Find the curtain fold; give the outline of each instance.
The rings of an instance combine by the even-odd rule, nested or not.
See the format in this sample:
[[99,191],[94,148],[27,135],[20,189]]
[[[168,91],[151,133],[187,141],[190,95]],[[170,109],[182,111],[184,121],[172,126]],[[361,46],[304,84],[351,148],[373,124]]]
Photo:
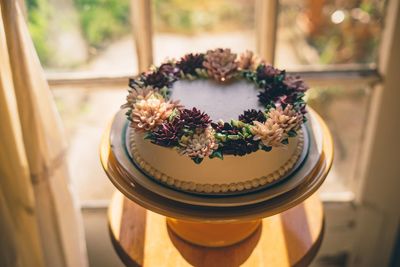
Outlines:
[[[60,120],[56,110],[52,96],[31,39],[18,1],[0,0],[0,7],[2,18],[0,29],[1,66],[0,73],[1,77],[0,114],[1,121],[0,144],[0,172],[1,176],[0,205],[0,210],[2,217],[0,221],[1,230],[10,228],[10,220],[15,220],[14,208],[21,204],[26,209],[24,215],[29,213],[32,226],[29,231],[32,236],[32,244],[36,249],[37,264],[21,265],[26,266],[61,266],[88,266],[81,214],[68,179],[68,169],[66,163],[66,144]],[[17,230],[15,235],[10,235],[8,242],[13,245],[17,259],[23,254],[22,247],[18,246],[22,239]],[[23,180],[25,183],[16,184],[17,180]],[[22,198],[23,202],[19,203],[18,197]],[[0,266],[2,261],[0,256]]]

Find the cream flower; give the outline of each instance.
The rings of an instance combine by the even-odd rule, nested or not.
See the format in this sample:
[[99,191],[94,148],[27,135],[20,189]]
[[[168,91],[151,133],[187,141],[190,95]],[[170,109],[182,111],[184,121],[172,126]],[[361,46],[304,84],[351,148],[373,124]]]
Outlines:
[[152,95],[147,96],[142,99],[136,99],[136,101],[133,105],[130,115],[131,123],[131,127],[138,131],[148,131],[153,129],[157,126],[161,124],[166,121],[173,111],[175,107],[175,103],[170,102],[166,102],[161,96],[156,93],[150,94]]
[[297,130],[299,129],[303,121],[303,115],[295,110],[293,109],[292,105],[287,105],[284,110],[281,106],[272,109],[268,112],[267,117],[277,124],[283,129],[285,133],[287,133],[292,130],[296,131]]
[[152,96],[155,92],[154,88],[150,86],[143,87],[143,88],[136,85],[132,85],[135,87],[129,89],[129,93],[125,100],[127,101],[123,106],[122,104],[121,108],[132,108],[133,106],[137,101],[147,99]]
[[281,143],[283,142],[282,141],[287,138],[287,135],[281,127],[281,126],[270,119],[268,119],[265,123],[257,122],[259,121],[254,121],[254,126],[250,128],[250,129],[254,136],[253,140],[260,140],[263,144],[264,146],[271,147],[281,147],[285,145]]
[[181,142],[181,147],[180,154],[188,156],[192,158],[205,158],[211,155],[213,151],[217,149],[218,145],[215,139],[214,134],[214,130],[210,127],[201,132],[193,134],[193,135],[186,139]]
[[220,82],[224,82],[230,80],[235,74],[237,70],[237,62],[235,61],[237,56],[234,52],[233,54],[230,49],[223,49],[219,48],[214,50],[208,50],[205,56],[205,61],[204,59],[203,65],[207,70],[208,75],[216,80]]

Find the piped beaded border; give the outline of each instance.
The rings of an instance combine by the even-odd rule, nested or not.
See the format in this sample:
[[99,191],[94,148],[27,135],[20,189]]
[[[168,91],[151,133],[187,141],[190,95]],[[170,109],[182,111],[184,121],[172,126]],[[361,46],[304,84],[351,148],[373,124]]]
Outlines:
[[144,173],[158,181],[167,185],[184,191],[202,193],[221,193],[243,191],[257,188],[257,187],[266,185],[277,181],[290,171],[295,165],[299,159],[304,147],[304,136],[303,131],[299,131],[298,136],[298,143],[294,154],[286,163],[273,173],[267,176],[263,176],[258,178],[249,179],[248,181],[225,184],[203,184],[191,182],[185,182],[174,178],[159,171],[142,159],[137,149],[134,136],[136,134],[131,130],[129,137],[129,146],[132,158]]

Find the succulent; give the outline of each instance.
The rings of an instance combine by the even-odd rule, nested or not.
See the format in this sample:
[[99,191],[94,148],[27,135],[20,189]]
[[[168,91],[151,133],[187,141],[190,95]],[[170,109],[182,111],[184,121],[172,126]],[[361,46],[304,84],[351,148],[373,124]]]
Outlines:
[[266,117],[264,113],[260,110],[251,109],[244,111],[243,114],[239,115],[239,120],[245,123],[249,124],[253,124],[253,121],[265,122],[266,121]]
[[194,76],[198,73],[196,73],[196,69],[199,69],[203,68],[204,56],[204,54],[194,54],[190,53],[181,58],[181,60],[176,63],[176,65],[185,75],[189,74]]
[[299,113],[294,110],[292,105],[288,105],[283,109],[281,105],[279,107],[270,109],[267,115],[269,120],[273,121],[274,123],[279,125],[284,131],[287,134],[292,131],[293,132],[294,130],[294,132],[299,129],[303,121],[303,114]]
[[219,48],[214,50],[208,50],[205,56],[205,61],[204,59],[203,65],[206,69],[209,76],[214,78],[216,81],[223,82],[230,80],[236,74],[238,65],[236,61],[236,54],[232,53],[230,49],[223,49]]
[[266,84],[261,92],[259,92],[258,96],[259,102],[266,106],[279,100],[279,98],[286,95],[286,87],[281,83],[276,83],[278,84],[269,83],[271,84]]
[[132,87],[128,89],[128,97],[127,95],[126,100],[127,101],[123,106],[122,104],[121,108],[132,108],[134,104],[135,103],[140,100],[147,99],[155,93],[155,91],[153,87],[149,86],[144,87],[140,87],[138,84],[132,83]]
[[288,91],[303,92],[307,91],[309,88],[299,76],[288,75],[284,78],[283,83],[286,87],[287,87]]
[[256,70],[256,76],[258,81],[272,82],[276,79],[275,78],[285,74],[285,72],[273,67],[272,65],[268,64],[262,64],[258,66]]
[[162,72],[158,70],[159,71],[148,72],[150,73],[145,73],[141,75],[141,79],[145,86],[150,86],[161,89],[161,88],[166,87],[170,87],[172,84],[172,82],[169,76]]
[[173,78],[179,74],[179,70],[173,62],[166,62],[168,63],[164,63],[158,68],[158,72],[162,73],[163,75],[172,77]]
[[252,132],[254,136],[253,140],[260,140],[262,144],[266,147],[279,147],[284,146],[283,142],[287,139],[288,136],[278,123],[276,123],[271,119],[267,119],[266,123],[262,123],[255,121],[253,127],[251,127],[251,132]]
[[249,153],[257,151],[259,148],[259,142],[253,139],[253,137],[250,133],[246,134],[243,132],[247,131],[239,127],[226,122],[220,122],[218,123],[212,123],[212,127],[215,129],[217,138],[221,141],[219,145],[219,149],[218,149],[221,153],[225,155],[229,155],[242,156]]
[[217,143],[214,136],[214,131],[210,126],[199,133],[195,133],[188,137],[185,136],[181,138],[180,143],[180,152],[182,155],[186,155],[192,158],[195,163],[199,163],[205,158],[210,156],[218,147]]
[[178,146],[179,144],[179,140],[181,136],[181,131],[183,127],[183,122],[177,118],[176,118],[171,121],[169,121],[165,122],[158,126],[150,133],[149,138],[151,142],[159,145],[167,147],[171,147]]
[[161,95],[154,93],[148,98],[137,101],[133,104],[132,108],[129,113],[129,118],[131,121],[131,126],[137,131],[149,131],[155,128],[159,125],[166,121],[172,113],[175,108],[175,104],[172,102],[165,102]]
[[242,70],[254,70],[259,63],[261,63],[261,59],[254,55],[252,51],[246,50],[244,53],[240,54],[238,61],[238,68]]
[[209,125],[211,121],[210,117],[205,113],[195,108],[191,108],[193,109],[184,109],[180,111],[180,115],[179,116],[180,120],[182,120],[186,128],[190,130],[203,129],[207,128]]

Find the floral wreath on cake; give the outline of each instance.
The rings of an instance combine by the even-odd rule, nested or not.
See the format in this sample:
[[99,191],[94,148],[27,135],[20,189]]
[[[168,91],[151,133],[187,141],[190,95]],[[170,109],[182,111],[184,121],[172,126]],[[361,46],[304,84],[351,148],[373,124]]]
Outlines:
[[[306,120],[304,94],[308,87],[300,77],[286,74],[285,70],[280,70],[262,61],[249,50],[238,56],[229,49],[218,48],[205,53],[187,54],[177,61],[169,60],[158,67],[153,66],[150,70],[129,81],[129,93],[127,97],[127,102],[120,108],[128,108],[126,115],[130,121],[130,125],[137,132],[145,133],[145,138],[157,145],[176,149],[180,154],[189,156],[194,162],[199,164],[204,158],[221,158],[225,155],[241,156],[260,150],[270,151],[274,147],[285,147],[288,143],[288,138],[296,136],[297,132]],[[264,106],[264,110],[249,109],[243,112],[239,117],[228,122],[219,121],[213,122],[207,114],[195,108],[186,109],[176,101],[169,100],[170,89],[175,81],[182,79],[193,80],[211,78],[221,83],[225,83],[238,79],[244,79],[255,84],[259,89],[258,97],[260,103]]]

